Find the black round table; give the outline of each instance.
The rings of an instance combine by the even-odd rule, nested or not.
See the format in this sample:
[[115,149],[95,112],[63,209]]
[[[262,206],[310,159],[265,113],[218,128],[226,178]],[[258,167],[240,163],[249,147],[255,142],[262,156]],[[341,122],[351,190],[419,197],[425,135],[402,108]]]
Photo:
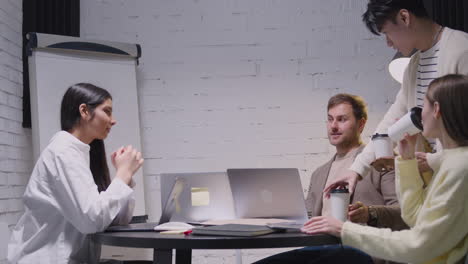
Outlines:
[[169,234],[161,234],[157,232],[104,232],[91,235],[91,240],[95,243],[113,246],[140,248],[154,248],[153,263],[172,263],[172,249],[176,250],[176,264],[191,263],[192,249],[242,249],[265,248],[297,247],[327,245],[341,243],[338,238],[328,235],[309,235],[301,233],[277,233],[253,237],[212,236],[179,235]]

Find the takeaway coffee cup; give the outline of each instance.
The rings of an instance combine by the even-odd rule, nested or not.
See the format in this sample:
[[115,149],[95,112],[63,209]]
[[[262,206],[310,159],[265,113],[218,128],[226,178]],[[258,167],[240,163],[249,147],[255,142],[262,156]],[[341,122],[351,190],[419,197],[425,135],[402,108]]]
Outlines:
[[344,222],[347,220],[348,210],[348,206],[350,201],[350,197],[349,190],[344,188],[345,189],[335,189],[331,190],[330,195],[330,203],[331,215],[337,219],[338,219]]
[[394,156],[393,151],[393,144],[391,140],[388,135],[389,134],[381,134],[375,133],[372,137],[373,146],[376,158],[377,159],[383,157],[392,157]]
[[391,126],[388,129],[388,134],[392,141],[397,142],[403,139],[406,133],[413,135],[422,131],[423,127],[422,128],[421,115],[422,109],[418,107],[413,107],[409,112]]

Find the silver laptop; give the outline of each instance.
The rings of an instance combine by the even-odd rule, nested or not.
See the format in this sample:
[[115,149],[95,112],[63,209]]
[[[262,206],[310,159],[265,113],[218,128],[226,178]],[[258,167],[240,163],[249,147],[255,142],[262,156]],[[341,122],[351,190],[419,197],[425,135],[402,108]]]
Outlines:
[[197,173],[169,173],[161,174],[161,190],[162,204],[166,203],[165,199],[168,195],[170,188],[176,180],[183,180],[184,187],[175,203],[175,210],[171,216],[170,221],[176,221],[192,223],[198,223],[210,220],[233,219],[235,216],[234,205],[226,172],[201,172]]
[[184,179],[175,179],[171,184],[165,197],[159,222],[149,222],[130,224],[126,225],[110,226],[105,230],[109,232],[142,231],[154,231],[154,229],[157,225],[169,222],[172,216],[177,208],[177,200],[179,199],[180,195],[185,188],[185,183]]
[[279,218],[293,220],[299,223],[304,223],[307,219],[307,214],[302,187],[298,170],[294,168],[260,168],[258,169],[228,169],[227,172],[235,206],[236,214],[238,218]]

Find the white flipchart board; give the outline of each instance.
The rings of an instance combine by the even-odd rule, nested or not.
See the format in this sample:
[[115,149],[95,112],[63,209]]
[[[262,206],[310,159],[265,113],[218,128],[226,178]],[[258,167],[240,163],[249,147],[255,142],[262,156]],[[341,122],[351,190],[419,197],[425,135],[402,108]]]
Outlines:
[[[112,152],[121,146],[131,144],[141,151],[140,124],[136,77],[137,58],[140,53],[139,48],[137,57],[114,54],[103,52],[77,49],[75,44],[72,49],[68,49],[61,45],[45,45],[46,42],[77,43],[82,42],[90,45],[89,41],[78,38],[41,34],[34,34],[36,44],[30,49],[29,66],[33,147],[34,161],[36,161],[40,153],[47,145],[50,139],[60,128],[60,106],[63,95],[68,87],[76,83],[84,82],[93,84],[106,89],[110,92],[113,98],[113,116],[118,121],[105,141],[106,151],[111,177],[116,174],[109,157]],[[144,182],[142,169],[140,169],[134,178],[137,183],[135,190],[135,196],[136,202],[134,215],[145,215]],[[108,42],[104,44],[114,44],[121,47],[130,46],[136,44],[128,44]],[[103,47],[102,42],[98,46]]]

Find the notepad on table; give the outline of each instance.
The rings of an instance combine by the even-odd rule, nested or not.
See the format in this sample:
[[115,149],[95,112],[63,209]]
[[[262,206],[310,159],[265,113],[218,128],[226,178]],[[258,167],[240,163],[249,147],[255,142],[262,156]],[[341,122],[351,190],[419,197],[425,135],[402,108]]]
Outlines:
[[155,227],[154,228],[155,231],[180,231],[184,232],[185,231],[190,230],[195,227],[194,226],[186,223],[180,222],[168,222],[159,225]]

